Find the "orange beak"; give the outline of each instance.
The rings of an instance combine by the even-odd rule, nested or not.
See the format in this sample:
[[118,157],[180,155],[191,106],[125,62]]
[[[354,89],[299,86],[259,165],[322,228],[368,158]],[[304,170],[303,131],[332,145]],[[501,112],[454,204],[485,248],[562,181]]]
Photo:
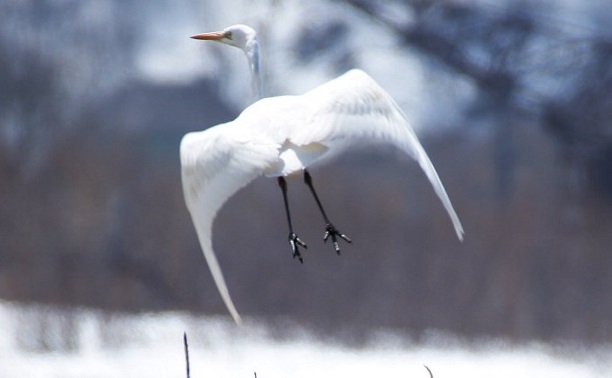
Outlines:
[[222,32],[210,32],[206,33],[203,33],[194,35],[189,38],[200,40],[206,40],[219,41],[224,38],[224,33]]

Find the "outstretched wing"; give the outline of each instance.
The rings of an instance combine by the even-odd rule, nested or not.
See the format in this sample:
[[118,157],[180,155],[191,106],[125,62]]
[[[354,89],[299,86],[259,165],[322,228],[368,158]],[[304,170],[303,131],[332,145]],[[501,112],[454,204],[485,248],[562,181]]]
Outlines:
[[230,197],[257,177],[276,159],[278,147],[270,144],[264,144],[241,140],[232,137],[231,133],[223,132],[219,125],[204,131],[190,133],[184,136],[181,142],[180,152],[183,188],[186,204],[192,218],[202,250],[220,294],[229,311],[236,322],[240,323],[241,319],[232,301],[212,246],[212,227],[214,218],[221,207]]
[[312,115],[307,124],[303,124],[291,137],[292,142],[299,145],[306,145],[315,141],[328,147],[331,154],[339,153],[349,146],[360,142],[364,144],[383,143],[395,145],[416,160],[428,178],[434,190],[449,214],[459,240],[463,239],[463,228],[443,185],[434,167],[403,112],[387,92],[383,89],[365,72],[358,70],[351,70],[345,74],[314,89],[301,96],[302,105]]

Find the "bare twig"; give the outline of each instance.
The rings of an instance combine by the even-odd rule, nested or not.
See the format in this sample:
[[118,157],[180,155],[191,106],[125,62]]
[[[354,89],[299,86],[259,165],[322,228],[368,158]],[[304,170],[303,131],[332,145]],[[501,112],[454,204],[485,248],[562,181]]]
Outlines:
[[189,357],[188,344],[186,332],[185,331],[183,337],[185,354],[186,362],[186,374],[187,378],[190,378],[190,366]]
[[426,365],[423,366],[427,369],[427,370],[430,376],[430,378],[434,378],[433,374],[429,367]]

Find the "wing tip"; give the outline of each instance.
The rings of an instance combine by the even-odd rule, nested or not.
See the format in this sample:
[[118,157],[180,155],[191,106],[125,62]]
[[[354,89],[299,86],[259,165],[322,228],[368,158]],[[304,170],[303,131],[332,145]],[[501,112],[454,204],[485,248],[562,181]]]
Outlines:
[[240,315],[236,312],[235,311],[233,312],[230,311],[231,314],[233,319],[236,324],[236,325],[241,326],[243,325],[242,319]]
[[454,208],[450,204],[450,200],[449,198],[448,203],[450,206],[450,208],[447,208],[449,214],[456,234],[460,242],[464,241],[465,232],[462,224],[458,216],[454,210]]
[[242,326],[242,319],[235,307],[229,295],[227,297],[223,296],[224,301],[228,310],[232,317],[234,321],[238,326]]
[[458,238],[460,242],[463,242],[464,240],[465,232],[462,226],[460,224],[459,226],[455,228],[456,233]]
[[222,275],[220,276],[214,273],[213,277],[217,285],[219,292],[228,311],[231,315],[234,321],[238,325],[242,325],[242,319],[237,310],[232,300]]

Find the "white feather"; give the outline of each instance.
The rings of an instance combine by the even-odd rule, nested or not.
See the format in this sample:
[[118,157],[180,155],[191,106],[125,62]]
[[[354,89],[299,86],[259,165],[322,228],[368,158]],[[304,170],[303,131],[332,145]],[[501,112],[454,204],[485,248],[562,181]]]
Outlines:
[[182,180],[187,207],[191,214],[203,252],[220,293],[229,311],[238,323],[240,318],[230,296],[212,246],[212,223],[219,209],[234,193],[260,175],[275,176],[284,176],[301,171],[311,165],[343,152],[348,147],[357,144],[383,144],[394,145],[416,160],[425,173],[449,215],[459,239],[463,238],[463,228],[434,167],[402,111],[387,93],[363,71],[353,70],[300,96],[283,96],[262,99],[244,110],[235,121],[217,126],[204,131],[186,134],[181,143]]

